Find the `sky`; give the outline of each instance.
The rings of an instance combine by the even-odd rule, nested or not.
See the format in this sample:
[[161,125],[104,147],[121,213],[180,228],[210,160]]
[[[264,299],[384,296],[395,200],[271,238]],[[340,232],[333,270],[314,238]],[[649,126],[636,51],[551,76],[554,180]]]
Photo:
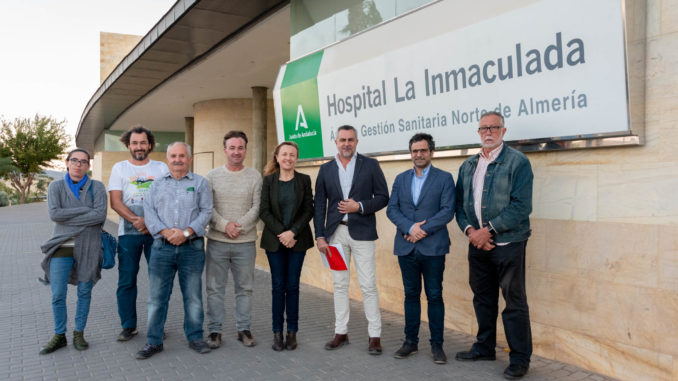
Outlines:
[[100,85],[99,70],[99,32],[106,32],[145,35],[172,6],[176,0],[24,0],[18,1],[0,0],[0,118],[11,120],[17,117],[33,117],[36,113],[53,117],[58,120],[66,120],[66,130],[73,140],[82,113],[88,101]]

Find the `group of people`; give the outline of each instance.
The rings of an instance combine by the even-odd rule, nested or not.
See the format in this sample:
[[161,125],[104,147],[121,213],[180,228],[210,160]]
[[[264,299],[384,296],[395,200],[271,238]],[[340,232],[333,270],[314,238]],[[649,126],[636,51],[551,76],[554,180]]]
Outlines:
[[[522,378],[528,371],[532,349],[531,330],[525,288],[525,248],[529,237],[533,174],[527,157],[503,143],[505,118],[498,112],[487,112],[480,118],[478,130],[482,147],[479,153],[468,158],[459,169],[456,185],[450,173],[431,165],[436,146],[432,135],[417,132],[408,142],[413,168],[398,174],[390,192],[378,161],[357,153],[357,129],[347,125],[339,127],[336,134],[337,157],[320,166],[313,194],[310,177],[295,170],[300,148],[293,142],[279,143],[262,176],[256,170],[244,166],[248,140],[243,131],[228,131],[223,140],[226,164],[209,171],[205,178],[191,172],[191,146],[178,141],[167,148],[167,165],[148,158],[156,143],[152,132],[141,126],[134,127],[121,136],[132,157],[113,166],[108,188],[112,208],[121,216],[118,232],[118,308],[122,329],[117,339],[124,342],[137,335],[137,276],[142,252],[148,262],[149,290],[146,344],[135,356],[144,360],[163,350],[164,326],[174,278],[178,274],[184,305],[184,329],[190,348],[199,353],[208,353],[222,344],[225,288],[230,271],[234,284],[237,339],[248,348],[257,344],[250,329],[257,221],[263,220],[260,247],[265,250],[271,269],[273,350],[297,348],[299,281],[306,251],[315,245],[309,222],[313,219],[316,248],[323,254],[331,255],[330,246],[341,246],[348,270],[353,259],[368,324],[368,354],[381,355],[381,319],[376,281],[375,241],[378,237],[375,213],[382,209],[396,228],[393,247],[400,267],[405,295],[405,340],[394,356],[403,359],[418,351],[422,280],[427,300],[431,350],[435,364],[448,362],[443,347],[444,318],[443,277],[450,241],[447,225],[454,217],[468,239],[469,279],[478,326],[476,341],[469,350],[455,354],[458,361],[495,360],[499,289],[506,303],[502,316],[511,359],[503,375],[509,379]],[[77,350],[88,349],[83,336],[93,284],[100,278],[101,248],[96,246],[106,214],[106,196],[104,184],[88,178],[89,153],[77,148],[66,159],[68,170],[65,179],[52,182],[48,192],[49,215],[56,224],[54,237],[43,245],[45,281],[51,284],[55,334],[40,352],[48,354],[66,345],[66,283],[79,286],[73,343]],[[334,350],[348,343],[350,270],[333,271],[335,330],[325,349]],[[207,337],[203,333],[202,272],[205,268]]]

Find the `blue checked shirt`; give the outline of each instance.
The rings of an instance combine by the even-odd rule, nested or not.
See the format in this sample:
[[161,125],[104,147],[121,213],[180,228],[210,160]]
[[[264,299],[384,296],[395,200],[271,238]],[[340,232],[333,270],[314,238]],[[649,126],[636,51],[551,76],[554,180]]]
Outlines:
[[160,232],[164,229],[178,228],[184,230],[190,226],[198,237],[204,236],[206,232],[205,228],[210,221],[213,205],[212,194],[206,180],[202,176],[189,172],[178,181],[169,173],[154,181],[144,199],[144,216],[146,226],[154,238],[162,238]]

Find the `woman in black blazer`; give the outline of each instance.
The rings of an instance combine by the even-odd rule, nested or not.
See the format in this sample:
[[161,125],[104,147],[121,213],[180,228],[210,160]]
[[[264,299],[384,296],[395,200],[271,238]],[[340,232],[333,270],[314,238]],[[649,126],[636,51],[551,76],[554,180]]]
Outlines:
[[[298,330],[299,282],[306,250],[313,247],[314,243],[309,224],[314,212],[310,176],[294,171],[298,156],[298,145],[293,142],[283,142],[276,147],[273,158],[265,167],[261,196],[260,217],[264,224],[260,246],[266,251],[271,271],[272,285],[272,311],[274,340],[272,348],[278,352],[284,349],[293,350],[297,347],[296,333]],[[284,342],[282,333],[285,313],[287,318],[287,336]]]

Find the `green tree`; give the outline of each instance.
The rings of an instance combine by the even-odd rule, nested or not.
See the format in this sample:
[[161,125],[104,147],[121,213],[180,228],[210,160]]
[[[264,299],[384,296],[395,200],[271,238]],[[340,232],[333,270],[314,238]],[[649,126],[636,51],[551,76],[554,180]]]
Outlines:
[[53,118],[36,114],[34,118],[17,118],[12,121],[1,119],[0,136],[0,157],[5,157],[10,159],[11,168],[4,173],[0,172],[3,178],[9,180],[11,187],[19,194],[19,203],[25,203],[30,193],[31,186],[39,173],[45,168],[51,166],[50,162],[63,154],[68,146],[69,140],[65,130],[66,121],[58,121]]
[[9,198],[7,193],[3,191],[0,191],[0,207],[8,206],[9,204]]
[[12,165],[12,161],[10,157],[7,157],[1,156],[2,152],[0,150],[0,178],[4,177],[6,174],[17,169]]

